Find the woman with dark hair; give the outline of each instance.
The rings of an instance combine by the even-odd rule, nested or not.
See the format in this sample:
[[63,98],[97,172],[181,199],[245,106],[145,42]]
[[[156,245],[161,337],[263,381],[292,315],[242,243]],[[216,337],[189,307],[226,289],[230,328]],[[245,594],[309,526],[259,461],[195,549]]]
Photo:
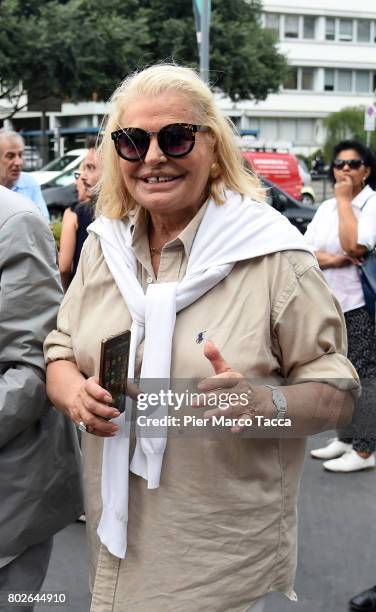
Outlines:
[[376,246],[376,161],[372,152],[363,144],[353,140],[344,140],[334,147],[329,173],[333,183],[335,197],[322,203],[308,229],[305,236],[315,254],[327,280],[338,300],[344,313],[347,326],[348,344],[348,355],[364,382],[362,397],[359,402],[354,423],[354,437],[343,431],[325,447],[310,451],[314,458],[325,459],[324,468],[336,472],[350,472],[375,467],[374,453],[376,442],[372,434],[367,433],[367,420],[373,424],[376,420],[370,383],[376,376],[375,316],[366,309],[359,273],[359,265],[366,254]]

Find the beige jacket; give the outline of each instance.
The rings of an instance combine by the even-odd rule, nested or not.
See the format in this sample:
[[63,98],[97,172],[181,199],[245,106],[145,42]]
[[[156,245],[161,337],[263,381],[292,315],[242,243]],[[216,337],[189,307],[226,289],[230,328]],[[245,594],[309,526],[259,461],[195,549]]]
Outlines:
[[[116,559],[99,543],[96,532],[101,510],[100,484],[102,439],[88,434],[84,436],[84,473],[91,558],[91,575],[95,577],[92,612],[194,612],[242,612],[268,591],[279,590],[294,600],[293,587],[296,563],[296,503],[305,447],[304,439],[264,439],[244,438],[228,433],[217,439],[206,436],[169,436],[164,459],[160,489],[147,490],[145,480],[130,474],[128,552],[125,560]],[[247,377],[287,377],[296,382],[300,379],[317,379],[356,378],[356,373],[346,358],[346,342],[342,315],[319,270],[315,258],[303,251],[277,253],[236,264],[229,276],[205,295],[177,315],[172,354],[172,379],[193,379],[212,375],[210,363],[204,358],[202,338],[213,340],[232,367]],[[96,236],[89,236],[83,250],[78,270],[62,305],[58,319],[58,329],[48,336],[45,346],[47,360],[66,359],[74,361],[86,376],[98,375],[101,339],[131,327],[130,314],[109,272]],[[203,214],[203,208],[182,233],[163,250],[157,281],[151,265],[144,216],[137,217],[133,236],[133,245],[139,264],[139,277],[145,289],[148,282],[175,281],[184,275],[192,242]],[[138,362],[143,358],[140,346]]]

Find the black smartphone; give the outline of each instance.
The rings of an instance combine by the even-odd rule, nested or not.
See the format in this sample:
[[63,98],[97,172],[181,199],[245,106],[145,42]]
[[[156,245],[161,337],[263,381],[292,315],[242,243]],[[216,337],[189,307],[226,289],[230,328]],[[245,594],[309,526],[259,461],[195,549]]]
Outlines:
[[112,405],[122,413],[125,409],[127,386],[127,379],[129,356],[131,332],[128,330],[104,339],[101,343],[100,370],[99,375],[99,384],[109,392],[113,399]]

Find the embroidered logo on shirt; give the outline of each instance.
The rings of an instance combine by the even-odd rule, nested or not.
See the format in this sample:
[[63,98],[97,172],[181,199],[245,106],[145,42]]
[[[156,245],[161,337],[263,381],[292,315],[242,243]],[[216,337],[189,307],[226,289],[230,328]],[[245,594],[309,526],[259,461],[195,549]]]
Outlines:
[[198,333],[196,339],[196,343],[199,344],[203,342],[204,340],[204,335],[206,332],[206,330],[203,331]]

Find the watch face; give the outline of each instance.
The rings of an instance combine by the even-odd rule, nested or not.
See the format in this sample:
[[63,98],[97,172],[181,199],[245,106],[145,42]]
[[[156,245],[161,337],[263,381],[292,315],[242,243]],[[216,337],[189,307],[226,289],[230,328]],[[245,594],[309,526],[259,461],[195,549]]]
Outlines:
[[272,400],[276,408],[277,412],[277,417],[284,417],[286,414],[288,406],[286,398],[281,390],[277,387],[270,385],[264,385],[271,389],[272,393]]

